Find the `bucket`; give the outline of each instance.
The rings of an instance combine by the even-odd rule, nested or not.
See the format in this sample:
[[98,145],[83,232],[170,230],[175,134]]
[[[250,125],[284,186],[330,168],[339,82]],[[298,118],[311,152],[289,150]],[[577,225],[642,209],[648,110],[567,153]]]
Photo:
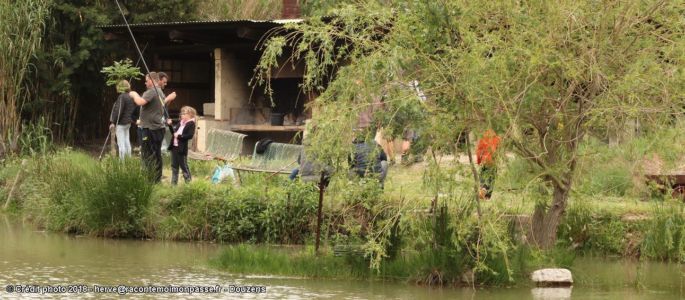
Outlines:
[[272,112],[270,116],[270,122],[272,126],[282,126],[284,122],[284,114],[282,113],[274,113]]

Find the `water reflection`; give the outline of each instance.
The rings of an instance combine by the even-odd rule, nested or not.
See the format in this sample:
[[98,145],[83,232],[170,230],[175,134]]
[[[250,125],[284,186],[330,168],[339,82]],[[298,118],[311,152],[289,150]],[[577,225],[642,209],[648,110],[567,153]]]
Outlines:
[[[87,293],[83,294],[54,294],[50,295],[6,293],[5,285],[67,285],[84,284],[88,286],[96,285],[133,285],[137,286],[158,285],[192,285],[211,286],[220,285],[226,289],[230,285],[255,286],[266,286],[266,294],[140,294],[135,297],[154,299],[201,299],[210,298],[237,299],[391,299],[529,299],[539,294],[529,287],[475,290],[465,289],[417,287],[411,284],[336,280],[318,280],[273,276],[246,276],[234,275],[209,268],[206,264],[207,260],[219,252],[223,246],[209,243],[192,243],[134,240],[115,240],[73,236],[37,231],[0,216],[0,299],[34,298],[119,299],[120,295]],[[573,299],[678,299],[683,295],[681,291],[683,278],[680,265],[646,264],[638,270],[635,263],[625,262],[600,262],[596,259],[578,259],[573,269],[576,284],[573,288]],[[636,289],[634,278],[647,278],[641,282],[648,288]],[[544,292],[540,299],[549,299]]]
[[549,287],[547,288],[535,288],[531,289],[531,293],[533,297],[533,299],[538,300],[567,300],[571,299],[572,291],[572,287]]

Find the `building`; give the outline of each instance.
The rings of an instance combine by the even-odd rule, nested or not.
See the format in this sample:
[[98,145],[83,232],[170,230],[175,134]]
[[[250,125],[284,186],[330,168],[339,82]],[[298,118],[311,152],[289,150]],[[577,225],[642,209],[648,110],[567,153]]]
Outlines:
[[[195,148],[204,152],[207,133],[212,128],[230,130],[248,135],[243,146],[243,154],[251,154],[256,141],[263,138],[269,138],[277,142],[298,143],[305,119],[311,118],[311,113],[305,109],[307,103],[313,100],[313,95],[304,95],[299,87],[304,69],[301,64],[294,65],[286,60],[289,55],[285,54],[279,70],[273,70],[271,84],[274,92],[273,103],[264,95],[264,88],[259,86],[253,87],[249,84],[253,77],[255,68],[262,53],[258,46],[267,32],[277,29],[289,22],[301,22],[298,19],[264,21],[248,20],[199,21],[131,24],[130,27],[144,55],[150,69],[167,73],[171,78],[165,92],[177,92],[177,98],[168,108],[173,118],[182,106],[189,105],[197,109],[200,114]],[[126,25],[101,26],[107,40],[113,43],[120,43],[125,50],[123,58],[128,57],[135,61],[138,57]],[[138,91],[144,87],[137,86]]]

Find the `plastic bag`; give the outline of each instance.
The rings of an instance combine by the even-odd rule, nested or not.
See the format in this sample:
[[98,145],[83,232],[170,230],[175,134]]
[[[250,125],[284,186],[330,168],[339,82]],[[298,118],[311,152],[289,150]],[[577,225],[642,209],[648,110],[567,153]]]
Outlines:
[[233,180],[235,180],[235,174],[232,168],[228,165],[224,165],[222,166],[217,166],[214,171],[212,178],[212,183],[216,184],[220,183],[226,179],[228,177],[229,177]]

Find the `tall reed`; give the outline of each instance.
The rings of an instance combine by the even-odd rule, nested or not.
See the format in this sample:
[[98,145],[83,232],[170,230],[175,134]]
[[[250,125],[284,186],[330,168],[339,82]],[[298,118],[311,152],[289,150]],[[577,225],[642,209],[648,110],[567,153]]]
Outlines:
[[20,105],[29,95],[25,85],[26,75],[30,66],[30,62],[36,50],[40,47],[42,34],[45,26],[45,19],[48,13],[50,2],[46,0],[30,0],[22,1],[0,0],[0,51],[0,117],[0,154],[0,158],[10,151],[16,151],[18,147],[18,139],[20,128]]

